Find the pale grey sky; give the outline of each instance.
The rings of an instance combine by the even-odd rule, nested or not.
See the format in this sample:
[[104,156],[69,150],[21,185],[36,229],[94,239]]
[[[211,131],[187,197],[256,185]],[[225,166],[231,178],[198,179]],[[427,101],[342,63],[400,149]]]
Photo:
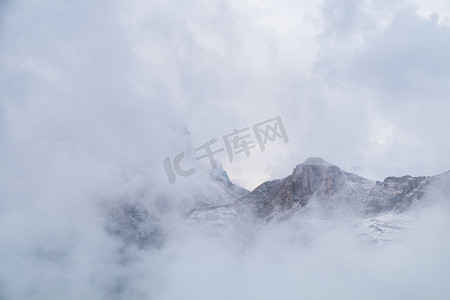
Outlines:
[[[267,293],[258,286],[271,287],[272,281],[288,295],[310,296],[319,291],[327,299],[322,274],[338,280],[333,293],[342,287],[362,287],[352,294],[354,299],[363,299],[378,281],[389,288],[378,290],[379,295],[404,296],[402,286],[392,285],[404,277],[413,296],[446,291],[448,240],[440,238],[448,233],[448,222],[440,212],[430,214],[428,219],[445,224],[417,225],[429,242],[407,244],[381,250],[369,257],[343,235],[333,231],[309,251],[293,245],[289,230],[264,236],[244,254],[225,241],[226,246],[206,239],[182,241],[152,256],[129,250],[130,266],[123,267],[122,244],[104,231],[104,216],[99,216],[98,204],[171,189],[180,199],[205,182],[199,172],[170,186],[163,167],[164,157],[172,158],[188,147],[198,147],[208,141],[277,116],[283,120],[290,141],[270,143],[264,153],[254,148],[249,158],[242,155],[230,164],[225,153],[218,157],[234,182],[251,189],[265,180],[287,176],[297,164],[312,156],[319,156],[344,169],[377,180],[393,175],[431,175],[450,170],[450,140],[447,133],[450,121],[450,1],[443,0],[358,1],[354,0],[294,1],[241,0],[175,1],[114,0],[106,1],[2,0],[0,4],[0,226],[1,246],[0,295],[32,293],[35,299],[102,299],[107,288],[126,285],[132,291],[147,290],[162,294],[161,299],[177,298],[202,287],[206,299],[233,284],[248,297],[274,298],[277,293]],[[306,290],[287,290],[279,274],[291,274],[290,278],[306,279]],[[411,245],[424,260],[426,271],[413,254],[408,255]],[[337,271],[343,262],[348,267],[344,275]],[[182,135],[185,127],[190,131],[191,141]],[[275,265],[272,259],[274,252],[279,259]],[[197,276],[189,276],[200,265]],[[280,243],[271,244],[274,238],[280,238]]]

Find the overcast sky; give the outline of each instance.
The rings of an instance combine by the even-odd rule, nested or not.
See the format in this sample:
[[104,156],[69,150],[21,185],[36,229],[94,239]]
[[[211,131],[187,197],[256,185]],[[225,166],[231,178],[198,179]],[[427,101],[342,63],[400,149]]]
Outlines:
[[265,153],[255,147],[248,158],[241,152],[231,164],[224,152],[218,156],[233,181],[250,189],[267,179],[288,176],[295,166],[311,156],[320,156],[346,170],[374,179],[382,179],[391,175],[431,175],[450,170],[450,142],[447,131],[450,126],[450,4],[446,1],[233,1],[194,1],[109,1],[105,2],[77,1],[69,3],[50,1],[0,1],[0,123],[1,161],[8,171],[24,172],[53,163],[65,170],[73,165],[94,164],[133,174],[169,185],[161,163],[166,156],[173,157],[183,149],[178,134],[186,127],[191,134],[192,146],[197,147],[214,138],[219,140],[216,146],[224,146],[222,137],[236,129],[241,129],[280,115],[289,138],[288,144],[280,140],[267,145]]
[[119,239],[105,231],[105,205],[116,205],[119,200],[157,202],[155,195],[162,190],[180,193],[168,200],[179,201],[198,187],[208,188],[200,171],[189,177],[179,177],[171,186],[162,163],[167,157],[172,162],[180,152],[187,151],[184,167],[210,166],[207,160],[193,160],[193,149],[215,138],[214,149],[225,148],[223,137],[280,115],[290,141],[277,140],[267,144],[264,153],[255,145],[248,157],[238,152],[231,163],[225,151],[216,156],[233,181],[251,190],[263,181],[288,176],[294,167],[309,157],[320,156],[348,171],[379,181],[391,175],[433,175],[450,170],[450,55],[450,2],[446,0],[395,1],[327,0],[321,1],[209,0],[166,0],[162,1],[122,0],[100,1],[0,0],[0,298],[22,297],[37,299],[110,299],[115,293],[127,299],[148,299],[139,290],[160,299],[264,298],[329,298],[346,291],[349,299],[412,298],[438,298],[448,294],[449,210],[434,209],[417,222],[419,239],[369,251],[333,224],[305,248],[298,239],[299,227],[274,229],[255,238],[245,250],[240,242],[204,238],[197,234],[173,241],[163,248],[140,251],[131,246],[125,248]]

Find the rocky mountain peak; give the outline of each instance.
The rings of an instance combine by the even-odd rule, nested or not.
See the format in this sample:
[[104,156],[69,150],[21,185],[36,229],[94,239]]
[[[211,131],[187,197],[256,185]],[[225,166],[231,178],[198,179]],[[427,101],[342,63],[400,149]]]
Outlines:
[[299,165],[314,165],[328,167],[333,166],[335,165],[333,165],[322,158],[318,157],[309,157],[311,158],[307,158],[302,164]]
[[314,194],[314,193],[319,196],[331,196],[342,186],[345,180],[345,175],[338,167],[329,163],[321,158],[313,157],[307,159],[304,163],[297,165],[292,174],[290,179],[295,196],[296,199],[301,200],[308,198]]
[[372,187],[372,182],[355,175],[344,172],[338,167],[329,163],[321,158],[313,157],[298,165],[294,169],[292,174],[283,179],[266,182],[257,187],[252,193],[236,202],[238,204],[247,203],[251,205],[254,209],[255,214],[260,217],[266,219],[278,213],[288,211],[295,207],[300,208],[307,206],[311,199],[321,202],[332,198],[339,203],[341,198],[350,203],[356,197],[363,193],[368,193],[368,189]]

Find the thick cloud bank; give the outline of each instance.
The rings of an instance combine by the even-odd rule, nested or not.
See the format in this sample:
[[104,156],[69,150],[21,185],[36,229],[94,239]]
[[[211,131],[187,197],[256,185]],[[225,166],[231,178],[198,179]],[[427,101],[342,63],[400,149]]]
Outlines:
[[[324,156],[344,168],[378,180],[389,175],[431,175],[449,170],[449,91],[450,9],[445,2],[396,1],[392,3],[368,1],[273,2],[261,1],[104,1],[4,0],[0,2],[0,299],[328,299],[332,298],[353,299],[448,299],[450,292],[446,279],[450,277],[449,211],[444,203],[416,213],[403,241],[376,247],[364,241],[348,222],[313,220],[271,226],[250,236],[242,232],[207,233],[190,228],[181,220],[198,195],[216,195],[204,166],[193,176],[180,178],[170,186],[162,164],[165,159],[210,140],[279,115],[283,117],[290,143],[274,143],[264,151],[227,163],[227,156],[220,157],[233,180],[250,189],[268,178],[281,178],[307,156]],[[157,247],[128,246],[107,228],[113,210],[118,203],[139,203],[155,213],[151,215],[169,238]]]

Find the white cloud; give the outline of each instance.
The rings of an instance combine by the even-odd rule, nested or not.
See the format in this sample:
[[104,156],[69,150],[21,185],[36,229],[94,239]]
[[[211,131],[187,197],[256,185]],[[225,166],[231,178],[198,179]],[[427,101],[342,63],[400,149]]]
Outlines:
[[[76,299],[104,297],[110,287],[146,291],[167,298],[200,292],[205,296],[237,296],[227,286],[234,286],[249,297],[272,297],[281,287],[287,299],[290,295],[327,295],[320,282],[330,282],[332,292],[348,292],[349,298],[366,299],[365,289],[386,296],[401,293],[383,274],[391,272],[417,284],[411,291],[421,295],[420,280],[431,286],[440,286],[445,270],[439,264],[446,266],[444,247],[422,249],[415,243],[413,248],[425,255],[437,255],[422,274],[413,255],[400,260],[405,248],[381,250],[368,259],[366,252],[352,244],[333,252],[336,243],[325,238],[312,247],[318,254],[284,240],[278,245],[270,245],[271,235],[262,238],[263,247],[255,246],[242,255],[235,255],[237,250],[201,240],[201,244],[186,243],[150,258],[130,250],[128,263],[121,263],[120,244],[104,231],[97,204],[107,199],[132,198],[144,190],[168,190],[178,195],[187,194],[202,182],[202,176],[185,178],[171,191],[162,164],[164,157],[177,155],[184,148],[183,127],[189,128],[194,146],[281,114],[290,142],[269,145],[267,150],[225,165],[234,180],[252,188],[263,180],[288,176],[294,166],[309,156],[321,156],[342,167],[359,166],[363,173],[377,179],[392,175],[430,175],[450,169],[449,142],[446,138],[449,125],[449,49],[448,5],[443,2],[369,1],[270,2],[266,1],[130,1],[23,1],[0,2],[0,199],[1,256],[7,262],[0,275],[1,284],[14,283],[0,292],[27,295],[35,293],[36,297],[46,299],[62,295]],[[344,269],[354,257],[363,271]],[[380,282],[388,287],[381,292],[373,282]],[[127,294],[127,299],[140,298],[140,294]],[[198,267],[197,276],[189,277],[189,272]],[[287,278],[281,281],[278,274],[287,274]],[[147,272],[159,268],[160,274]]]

